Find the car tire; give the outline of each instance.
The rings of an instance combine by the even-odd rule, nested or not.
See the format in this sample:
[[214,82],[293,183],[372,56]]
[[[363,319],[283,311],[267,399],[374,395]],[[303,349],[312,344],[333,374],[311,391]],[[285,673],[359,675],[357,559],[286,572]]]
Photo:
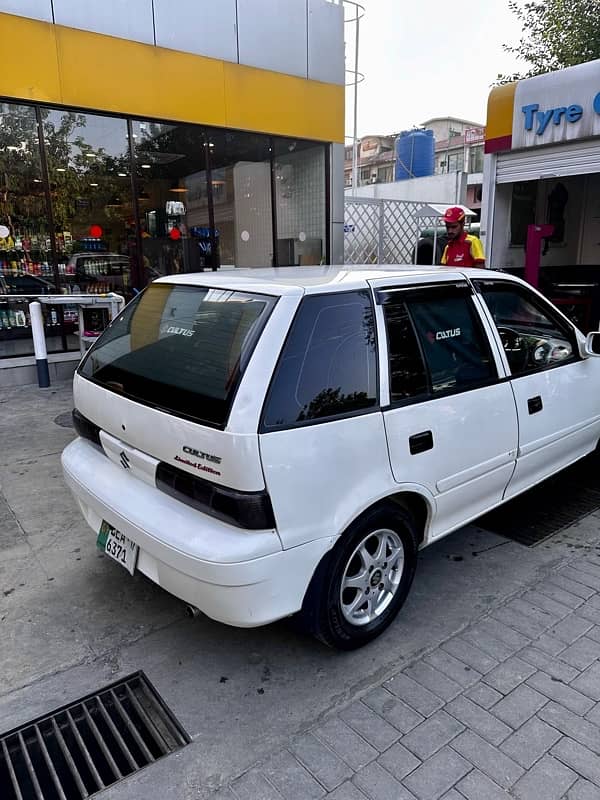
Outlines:
[[417,555],[417,530],[413,517],[407,509],[392,504],[370,510],[355,521],[340,538],[330,553],[321,561],[309,585],[299,617],[302,626],[327,645],[342,650],[353,650],[366,644],[382,633],[395,618],[406,599],[415,574]]

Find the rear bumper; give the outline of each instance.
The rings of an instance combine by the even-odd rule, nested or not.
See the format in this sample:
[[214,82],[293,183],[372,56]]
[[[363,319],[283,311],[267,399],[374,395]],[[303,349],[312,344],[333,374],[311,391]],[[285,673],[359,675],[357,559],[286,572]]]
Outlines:
[[320,539],[283,551],[276,531],[244,531],[211,518],[131,476],[107,458],[97,447],[80,438],[70,444],[61,455],[65,479],[90,527],[97,533],[103,519],[137,543],[140,547],[137,568],[151,580],[178,598],[197,607],[208,616],[218,621],[241,627],[253,627],[269,623],[299,610],[308,584],[320,559],[333,546],[334,538]]

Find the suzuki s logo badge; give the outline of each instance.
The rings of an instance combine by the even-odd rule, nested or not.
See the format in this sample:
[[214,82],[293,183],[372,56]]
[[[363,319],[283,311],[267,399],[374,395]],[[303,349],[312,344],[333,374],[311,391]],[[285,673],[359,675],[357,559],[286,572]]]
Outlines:
[[120,462],[124,469],[130,469],[130,460],[125,451],[121,451],[120,455],[119,453],[120,458]]

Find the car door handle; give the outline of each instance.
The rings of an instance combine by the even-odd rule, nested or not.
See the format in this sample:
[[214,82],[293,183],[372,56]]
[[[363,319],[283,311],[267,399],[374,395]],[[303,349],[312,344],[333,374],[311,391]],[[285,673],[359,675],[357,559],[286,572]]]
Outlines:
[[433,448],[433,437],[432,432],[429,430],[412,435],[409,439],[409,448],[411,454],[417,454],[429,450]]
[[528,406],[529,414],[533,414],[537,413],[542,410],[543,404],[541,396],[534,396],[536,397],[529,398],[527,402]]

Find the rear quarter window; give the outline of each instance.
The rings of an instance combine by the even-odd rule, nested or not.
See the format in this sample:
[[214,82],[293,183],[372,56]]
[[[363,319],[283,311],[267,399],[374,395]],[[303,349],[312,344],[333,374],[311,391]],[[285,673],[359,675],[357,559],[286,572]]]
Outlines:
[[361,291],[305,297],[301,304],[282,352],[267,399],[263,416],[263,431],[269,431],[366,411],[377,406],[377,375],[375,326],[373,310],[369,291]]

